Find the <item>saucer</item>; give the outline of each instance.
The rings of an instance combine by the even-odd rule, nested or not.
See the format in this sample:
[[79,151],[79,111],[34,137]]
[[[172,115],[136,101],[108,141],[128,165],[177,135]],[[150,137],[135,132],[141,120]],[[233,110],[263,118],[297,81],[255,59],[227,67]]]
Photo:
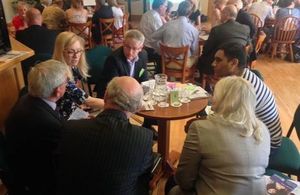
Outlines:
[[169,103],[165,102],[161,102],[157,104],[158,106],[163,108],[168,107],[169,107]]
[[182,103],[178,102],[174,102],[174,103],[170,105],[173,107],[178,107],[182,106]]
[[191,100],[188,98],[182,98],[181,97],[180,102],[185,103],[189,103]]

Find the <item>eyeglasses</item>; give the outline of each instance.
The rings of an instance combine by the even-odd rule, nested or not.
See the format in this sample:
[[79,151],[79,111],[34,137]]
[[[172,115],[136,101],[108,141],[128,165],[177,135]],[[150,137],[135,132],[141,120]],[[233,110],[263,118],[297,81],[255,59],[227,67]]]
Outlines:
[[124,44],[124,48],[129,50],[138,51],[142,48],[142,46],[140,47],[132,47],[126,44]]
[[67,48],[66,50],[63,50],[70,56],[72,56],[80,54],[80,56],[83,52],[83,50],[76,50],[78,51],[71,49],[68,50]]

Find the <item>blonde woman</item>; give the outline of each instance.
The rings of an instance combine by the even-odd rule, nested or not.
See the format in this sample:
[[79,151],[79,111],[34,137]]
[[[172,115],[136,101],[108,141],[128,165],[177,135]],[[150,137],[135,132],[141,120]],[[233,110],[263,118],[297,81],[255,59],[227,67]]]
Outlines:
[[103,100],[98,98],[94,98],[88,95],[80,88],[81,84],[80,80],[81,81],[85,81],[89,75],[88,74],[88,66],[85,58],[84,41],[82,38],[71,32],[62,32],[57,36],[53,55],[53,59],[57,60],[62,62],[68,66],[72,72],[73,77],[69,83],[68,83],[66,92],[64,96],[58,103],[59,110],[62,115],[67,119],[70,115],[79,105],[84,104],[90,107],[94,108],[98,108],[102,109],[104,104]]
[[122,10],[119,6],[116,0],[109,0],[107,1],[109,6],[111,6],[113,14],[114,20],[115,18],[114,23],[114,25],[116,29],[118,29],[122,27],[123,25],[123,18],[124,14]]
[[224,195],[241,194],[248,194],[265,195],[265,184],[263,176],[268,163],[270,151],[270,136],[267,127],[255,117],[256,96],[253,86],[247,81],[240,77],[234,76],[230,76],[222,79],[216,84],[213,99],[212,107],[214,114],[208,116],[207,120],[197,120],[192,123],[190,127],[184,144],[179,163],[175,176],[175,180],[178,185],[173,188],[169,194],[184,194],[193,191],[197,194],[220,194]]
[[71,8],[67,10],[66,9],[66,14],[68,22],[75,23],[86,23],[88,19],[88,12],[83,6],[82,0],[72,0],[71,3]]

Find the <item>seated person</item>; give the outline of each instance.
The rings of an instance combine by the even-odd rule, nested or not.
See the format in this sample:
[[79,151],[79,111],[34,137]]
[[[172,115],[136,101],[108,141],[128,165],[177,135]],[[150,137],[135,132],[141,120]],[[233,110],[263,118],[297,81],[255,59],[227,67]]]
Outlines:
[[40,2],[37,2],[34,7],[40,11],[42,13],[45,7],[47,7],[51,5],[52,4],[52,0],[40,0]]
[[175,180],[178,185],[171,189],[170,195],[196,194],[218,194],[227,195],[240,194],[265,195],[265,180],[263,176],[268,163],[270,151],[270,136],[267,128],[255,115],[256,96],[253,86],[247,81],[240,77],[233,76],[222,79],[216,84],[213,99],[212,106],[214,113],[208,116],[206,120],[196,120],[190,126],[182,151],[178,167],[175,174]]
[[66,119],[68,119],[72,112],[80,105],[85,104],[89,107],[93,108],[102,109],[104,103],[102,99],[92,97],[88,95],[84,92],[82,83],[85,82],[88,76],[88,67],[85,56],[84,41],[82,38],[71,32],[61,32],[57,37],[56,41],[53,55],[53,59],[63,62],[67,66],[73,74],[73,79],[68,83],[65,95],[58,102],[58,109],[62,116]]
[[82,0],[72,0],[71,8],[67,10],[66,11],[67,20],[68,22],[77,23],[86,23],[88,18],[88,11],[83,7],[83,3]]
[[228,43],[238,43],[244,46],[250,43],[250,31],[249,27],[240,23],[236,21],[237,13],[237,8],[233,5],[227,5],[222,11],[221,18],[222,24],[216,26],[212,28],[208,38],[205,42],[203,49],[203,51],[198,63],[199,72],[202,74],[213,75],[213,69],[211,65],[214,59],[214,55],[218,48],[222,45]]
[[20,1],[22,2],[18,2],[17,6],[17,10],[18,14],[17,15],[13,17],[12,22],[13,25],[15,29],[15,31],[22,30],[26,28],[27,28],[27,23],[25,19],[26,17],[26,13],[28,9],[28,5],[24,2]]
[[47,29],[46,27],[42,26],[42,16],[39,10],[35,8],[30,8],[26,13],[28,28],[16,32],[16,39],[25,45],[34,50],[35,54],[34,56],[22,62],[22,68],[25,82],[27,85],[27,75],[29,71],[30,67],[34,66],[36,62],[45,60],[50,59],[53,52],[55,40],[58,33],[57,31]]
[[261,20],[263,22],[262,26],[264,26],[264,23],[266,19],[271,18],[271,19],[274,18],[273,7],[272,9],[273,0],[265,0],[258,2],[254,2],[248,10],[248,13],[252,14],[256,14]]
[[137,195],[149,194],[149,185],[151,167],[153,163],[152,150],[152,133],[144,128],[129,123],[129,119],[132,114],[139,110],[142,101],[143,93],[142,87],[134,78],[125,76],[123,77],[116,77],[108,84],[104,99],[105,102],[104,111],[94,118],[89,120],[78,120],[68,121],[65,126],[59,150],[60,157],[58,163],[59,163],[58,178],[58,195],[75,194],[93,195],[98,194],[109,194],[122,195],[124,194]]
[[99,18],[100,19],[104,19],[111,18],[115,17],[113,15],[112,7],[106,4],[105,0],[96,0],[96,9],[94,14],[92,18],[92,24],[93,22],[92,31],[92,36],[94,41],[98,44],[102,43],[101,42],[100,24]]
[[285,17],[289,16],[293,16],[297,18],[300,18],[300,10],[296,8],[295,9],[295,4],[294,0],[282,0],[278,2],[280,7],[276,13],[275,18],[277,20],[279,20]]
[[140,83],[148,80],[147,65],[147,53],[143,49],[143,44],[145,39],[143,34],[137,30],[130,30],[126,32],[123,46],[114,51],[110,56],[108,56],[105,62],[103,70],[104,75],[101,76],[103,77],[99,83],[96,87],[98,97],[103,97],[106,86],[110,80],[114,77],[121,76],[130,76],[136,79]]
[[247,80],[251,83],[255,90],[257,102],[256,101],[255,109],[256,117],[260,119],[268,128],[271,138],[271,155],[276,153],[281,144],[282,130],[278,111],[276,105],[275,98],[272,92],[264,82],[255,74],[247,68],[246,61],[246,54],[244,49],[242,45],[235,43],[228,43],[219,48],[215,54],[214,61],[213,65],[215,74],[219,78],[233,75],[240,76]]
[[222,23],[221,20],[221,13],[222,11],[225,7],[228,0],[214,0],[214,7],[211,20],[211,27],[214,27]]
[[124,14],[122,10],[119,6],[116,0],[108,0],[108,5],[111,6],[113,14],[114,22],[114,26],[117,31],[119,29],[122,28],[123,24],[123,18]]
[[[198,52],[199,34],[198,30],[190,23],[188,18],[192,11],[192,4],[188,1],[183,1],[179,4],[177,12],[178,18],[169,22],[161,27],[156,31],[152,34],[151,38],[153,42],[151,42],[153,48],[159,53],[160,53],[159,43],[162,43],[170,47],[180,47],[189,46],[187,67],[190,68],[196,63],[197,59]],[[167,68],[183,69],[176,64],[173,66]]]
[[53,60],[49,60],[36,65],[30,71],[28,77],[28,94],[21,97],[11,111],[5,123],[5,129],[7,158],[9,167],[10,175],[13,180],[13,185],[10,194],[23,195],[51,195],[55,194],[55,168],[57,167],[56,160],[56,152],[59,140],[61,136],[61,129],[63,120],[56,111],[56,102],[64,95],[68,79],[71,74],[67,66],[58,61]]
[[185,0],[191,3],[192,5],[192,10],[189,16],[189,19],[192,24],[199,30],[201,30],[201,15],[200,4],[200,0]]
[[143,14],[139,26],[140,31],[144,34],[145,38],[145,51],[146,49],[148,55],[149,61],[154,62],[156,66],[155,68],[155,72],[157,73],[161,73],[161,59],[160,57],[154,49],[151,44],[153,41],[152,42],[152,37],[151,35],[161,27],[167,21],[163,19],[165,18],[168,1],[166,0],[154,0],[152,4],[152,9]]
[[64,11],[60,6],[63,1],[64,0],[53,0],[53,4],[52,5],[45,8],[44,9],[42,13],[43,20],[43,24],[49,29],[61,31],[63,31],[65,30],[67,26],[66,19],[66,15]]

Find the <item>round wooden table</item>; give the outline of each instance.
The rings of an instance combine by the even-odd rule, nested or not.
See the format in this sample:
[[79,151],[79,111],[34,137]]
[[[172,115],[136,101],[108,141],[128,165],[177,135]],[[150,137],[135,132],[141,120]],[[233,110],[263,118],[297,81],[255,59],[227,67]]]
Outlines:
[[141,111],[136,114],[138,115],[147,118],[154,119],[158,121],[158,152],[162,155],[163,163],[163,169],[165,170],[167,163],[168,165],[169,155],[169,149],[170,127],[170,121],[172,120],[176,120],[188,118],[194,116],[201,111],[207,106],[208,102],[208,98],[203,98],[201,99],[196,99],[191,101],[191,102],[184,104],[180,107],[174,107],[170,106],[166,108],[162,108],[157,106],[158,105],[154,106],[155,110],[151,111]]

